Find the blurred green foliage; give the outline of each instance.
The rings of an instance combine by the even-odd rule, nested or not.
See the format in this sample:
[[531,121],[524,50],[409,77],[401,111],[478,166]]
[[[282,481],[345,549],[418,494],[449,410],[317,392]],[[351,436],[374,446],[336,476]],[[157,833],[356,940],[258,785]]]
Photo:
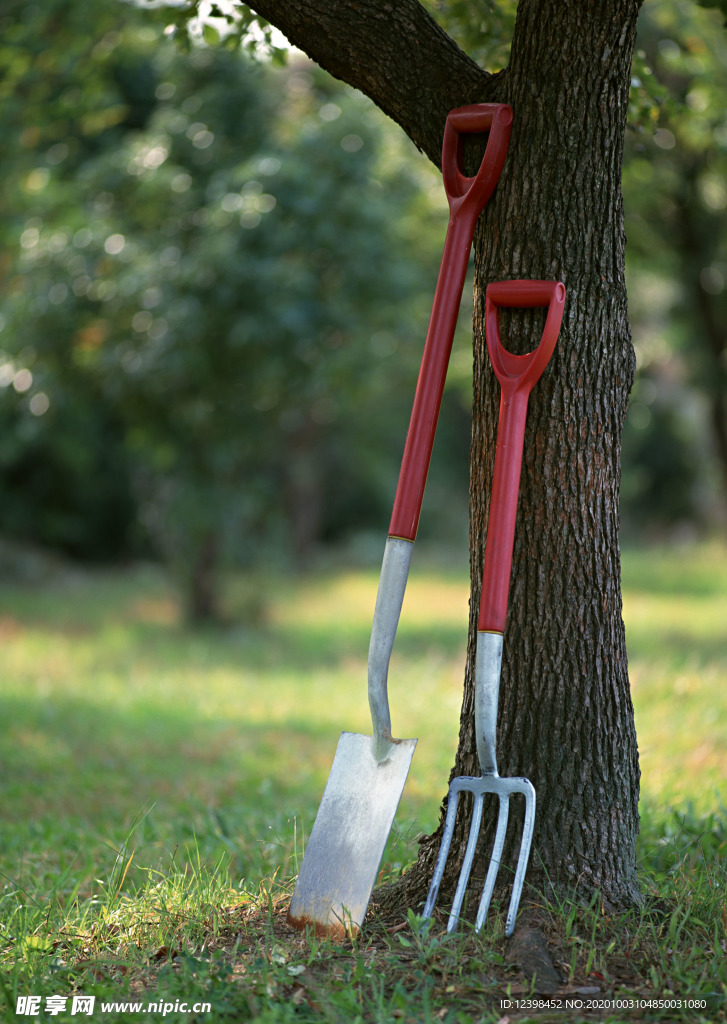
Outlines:
[[[388,519],[446,222],[446,208],[438,175],[369,102],[296,56],[281,67],[245,56],[244,49],[280,56],[273,32],[242,4],[199,21],[196,3],[170,8],[101,0],[89,8],[78,0],[8,1],[0,13],[0,167],[0,533],[49,545],[75,557],[105,559],[142,553],[160,555],[175,572],[198,619],[216,614],[216,569],[222,564],[249,565],[263,558],[303,563],[317,545],[373,528],[382,536]],[[658,0],[644,10],[634,71],[625,186],[634,333],[640,369],[625,433],[623,506],[626,525],[659,530],[702,518],[715,493],[725,416],[725,254],[726,43],[718,12],[671,0]],[[471,356],[466,295],[422,522],[422,535],[465,538]],[[498,0],[477,10],[456,0],[432,0],[428,7],[470,54],[494,70],[507,64],[516,4]]]
[[472,59],[491,73],[495,73],[507,67],[514,28],[517,8],[517,0],[486,0],[475,5],[467,0],[424,0],[424,5],[447,32]]
[[628,523],[642,527],[706,521],[723,511],[727,479],[727,257],[727,36],[719,13],[694,4],[661,0],[644,6],[639,28],[637,59],[649,70],[649,81],[636,83],[658,101],[652,126],[640,125],[628,133],[624,183],[631,310],[639,368],[624,440],[624,509]]
[[[317,542],[375,522],[383,532],[401,451],[445,222],[445,209],[428,195],[437,176],[410,169],[409,146],[364,99],[300,60],[278,73],[229,49],[197,43],[184,55],[148,14],[109,0],[88,12],[73,0],[59,0],[42,8],[19,4],[5,14],[1,62],[16,98],[1,114],[16,144],[4,158],[4,287],[0,414],[6,428],[0,448],[1,528],[88,557],[119,554],[142,542],[162,554],[184,583],[197,618],[214,614],[215,568],[222,559],[247,565],[274,547],[281,557],[303,560]],[[461,457],[460,491],[466,491],[467,417],[455,413]],[[452,405],[467,404],[466,374]]]

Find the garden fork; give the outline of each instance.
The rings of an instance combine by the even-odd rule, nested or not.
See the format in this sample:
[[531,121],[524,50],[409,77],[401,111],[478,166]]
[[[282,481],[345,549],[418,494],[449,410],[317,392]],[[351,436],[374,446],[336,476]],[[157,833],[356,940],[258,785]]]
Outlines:
[[[490,905],[505,842],[511,795],[519,793],[526,797],[523,832],[505,929],[508,938],[513,932],[531,846],[535,818],[536,792],[528,778],[500,778],[496,760],[496,732],[499,686],[527,408],[529,394],[546,367],[558,338],[566,292],[562,283],[518,280],[489,284],[486,294],[486,339],[492,365],[501,386],[501,399],[479,614],[475,667],[475,728],[481,777],[458,776],[451,781],[442,841],[423,915],[431,918],[452,841],[460,792],[472,793],[473,809],[467,846],[446,930],[453,931],[459,919],[479,837],[485,796],[488,792],[499,796],[499,810],[494,846],[476,918],[475,931],[480,932]],[[505,351],[499,339],[499,307],[549,307],[539,347],[527,355],[517,356]]]

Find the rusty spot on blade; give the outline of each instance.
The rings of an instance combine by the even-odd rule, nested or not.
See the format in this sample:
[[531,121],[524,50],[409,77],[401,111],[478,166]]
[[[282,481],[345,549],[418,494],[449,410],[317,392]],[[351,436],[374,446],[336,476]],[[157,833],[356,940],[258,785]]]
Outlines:
[[301,916],[297,917],[292,915],[289,910],[287,917],[288,924],[297,929],[304,931],[308,929],[317,937],[327,937],[338,941],[342,941],[351,938],[357,934],[359,930],[358,926],[351,926],[347,928],[341,923],[331,923],[324,925],[317,921]]

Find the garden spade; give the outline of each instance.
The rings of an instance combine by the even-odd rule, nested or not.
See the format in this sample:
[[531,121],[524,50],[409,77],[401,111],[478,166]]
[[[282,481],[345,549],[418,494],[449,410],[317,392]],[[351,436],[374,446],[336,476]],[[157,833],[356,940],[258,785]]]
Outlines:
[[[385,550],[374,614],[368,661],[368,693],[373,726],[373,736],[342,732],[326,787],[308,842],[288,914],[289,923],[302,929],[309,926],[318,933],[341,937],[356,933],[362,924],[417,741],[392,737],[387,685],[388,669],[406,586],[443,391],[476,221],[493,192],[505,161],[512,123],[512,109],[505,104],[482,104],[452,110],[446,121],[443,144],[442,169],[450,216]],[[462,134],[490,132],[480,168],[473,178],[462,172]]]
[[[519,793],[526,799],[523,830],[506,922],[505,935],[512,935],[529,856],[535,817],[536,794],[532,783],[526,778],[500,777],[496,765],[496,732],[499,686],[525,428],[529,395],[545,369],[556,344],[563,313],[566,289],[561,282],[515,280],[490,284],[486,290],[485,319],[487,346],[495,374],[502,388],[479,613],[475,667],[475,732],[481,775],[477,777],[458,776],[450,782],[443,837],[422,917],[431,918],[454,833],[459,795],[465,791],[472,795],[472,815],[467,845],[446,930],[451,933],[458,922],[478,842],[485,795],[494,793],[500,801],[494,846],[476,918],[475,931],[480,932],[490,905],[506,837],[510,797]],[[543,332],[538,348],[525,355],[513,355],[502,346],[499,334],[499,308],[504,307],[543,307],[549,307]]]

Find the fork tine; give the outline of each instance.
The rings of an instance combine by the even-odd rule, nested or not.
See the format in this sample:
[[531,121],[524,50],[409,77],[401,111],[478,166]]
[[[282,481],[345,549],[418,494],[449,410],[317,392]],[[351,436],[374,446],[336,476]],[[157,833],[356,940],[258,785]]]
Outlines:
[[536,800],[536,793],[534,788],[528,780],[522,780],[528,787],[524,792],[526,806],[520,850],[506,922],[505,934],[509,938],[513,932],[527,867],[534,828]]
[[442,879],[454,831],[459,795],[459,790],[450,786],[445,823],[440,848],[423,913],[423,918],[431,918]]
[[473,863],[480,831],[484,801],[484,793],[473,794],[473,805],[471,822],[467,846],[447,926],[447,932],[453,931],[457,924],[459,917]]
[[475,932],[479,933],[482,927],[489,908],[503,852],[509,813],[509,798],[499,794],[499,811],[496,835],[485,884],[478,909],[475,927]]

